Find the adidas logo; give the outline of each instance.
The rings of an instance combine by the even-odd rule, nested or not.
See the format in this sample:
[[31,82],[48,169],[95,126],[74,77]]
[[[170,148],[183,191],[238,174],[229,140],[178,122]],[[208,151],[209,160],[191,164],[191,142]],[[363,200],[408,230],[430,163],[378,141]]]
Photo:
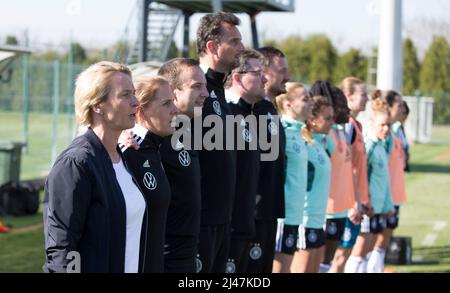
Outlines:
[[147,161],[145,161],[144,165],[143,163],[143,168],[150,168],[150,165],[148,159]]

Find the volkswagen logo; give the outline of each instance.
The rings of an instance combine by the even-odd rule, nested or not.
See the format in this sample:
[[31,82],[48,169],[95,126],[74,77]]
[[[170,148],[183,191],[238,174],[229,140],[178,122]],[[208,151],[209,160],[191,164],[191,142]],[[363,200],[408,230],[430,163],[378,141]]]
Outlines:
[[143,182],[146,188],[150,190],[155,190],[157,186],[157,182],[156,179],[152,173],[148,172],[144,174],[143,181]]
[[213,104],[213,108],[216,114],[220,116],[221,116],[222,112],[221,111],[221,107],[219,102],[218,101],[214,101]]
[[271,135],[274,136],[278,134],[278,128],[276,124],[272,121],[271,121],[268,126],[268,129]]
[[250,131],[247,129],[243,129],[242,135],[244,140],[245,141],[249,143],[252,141],[252,137]]
[[180,152],[178,156],[180,164],[185,167],[188,167],[191,163],[191,159],[189,153],[186,151],[184,150]]

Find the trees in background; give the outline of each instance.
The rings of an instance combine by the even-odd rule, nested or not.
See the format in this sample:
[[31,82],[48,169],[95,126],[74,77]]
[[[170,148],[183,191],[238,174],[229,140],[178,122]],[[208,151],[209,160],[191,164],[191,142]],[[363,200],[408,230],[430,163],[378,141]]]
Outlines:
[[425,55],[420,76],[420,88],[422,92],[439,91],[450,91],[450,48],[448,43],[444,37],[434,37],[430,46]]
[[[375,83],[376,79],[373,71],[376,67],[376,52],[372,57],[364,55],[359,49],[353,48],[341,53],[335,48],[332,42],[326,35],[320,34],[308,36],[304,38],[297,35],[290,36],[281,41],[265,40],[262,46],[274,46],[279,48],[285,53],[290,69],[292,80],[310,84],[319,79],[326,80],[338,84],[344,77],[353,76],[365,81],[369,84]],[[417,48],[410,38],[405,38],[403,46],[403,95],[414,95],[419,88],[422,96],[431,96],[435,98],[435,113],[434,118],[437,123],[450,123],[450,46],[445,35],[443,36],[435,36],[424,56],[421,63],[418,57]],[[90,64],[103,60],[108,60],[125,63],[127,61],[123,59],[130,52],[131,48],[125,41],[120,41],[110,47],[102,49],[87,49],[77,42],[71,43],[69,47],[32,53],[30,60],[32,73],[51,70],[51,63],[41,68],[34,68],[33,62],[39,61],[46,62],[57,60],[67,64],[70,51],[72,55],[71,61],[76,65],[80,65],[77,71]],[[176,46],[175,42],[172,42],[169,52],[169,58],[181,56],[181,52]],[[18,39],[13,35],[5,37],[5,43],[11,45],[19,45]],[[191,41],[189,51],[190,57],[197,58],[196,43]],[[46,81],[39,82],[39,87],[43,87],[51,81],[51,73],[46,74],[38,73],[43,78],[47,76]],[[21,76],[21,65],[16,63],[15,76]],[[66,70],[62,68],[62,75],[66,74]],[[21,82],[17,82],[17,87],[21,86]],[[45,91],[42,95],[51,94]],[[6,89],[0,89],[0,94]],[[20,89],[14,91],[20,94]]]
[[415,91],[419,88],[420,64],[417,55],[417,51],[415,46],[410,38],[406,38],[403,43],[403,94],[408,95],[415,95]]
[[5,44],[8,45],[18,45],[19,43],[16,37],[11,35],[8,35],[6,38]]
[[368,59],[364,56],[360,50],[351,48],[339,57],[336,65],[334,69],[334,83],[338,84],[346,77],[352,76],[362,80],[366,79],[368,68]]
[[420,74],[420,88],[422,95],[428,95],[434,97],[435,101],[434,114],[435,123],[450,124],[450,47],[445,37],[435,36],[430,46],[425,55]]

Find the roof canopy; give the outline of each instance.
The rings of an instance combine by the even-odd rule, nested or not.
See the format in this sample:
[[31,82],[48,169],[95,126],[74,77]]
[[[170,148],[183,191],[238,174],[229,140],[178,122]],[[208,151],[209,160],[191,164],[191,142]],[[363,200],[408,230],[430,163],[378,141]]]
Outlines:
[[[242,13],[254,14],[258,12],[268,11],[275,12],[294,12],[294,0],[246,0],[242,1],[232,0],[222,0],[223,12]],[[209,0],[157,0],[156,2],[164,4],[190,13],[203,12],[209,12],[213,11],[212,2]]]

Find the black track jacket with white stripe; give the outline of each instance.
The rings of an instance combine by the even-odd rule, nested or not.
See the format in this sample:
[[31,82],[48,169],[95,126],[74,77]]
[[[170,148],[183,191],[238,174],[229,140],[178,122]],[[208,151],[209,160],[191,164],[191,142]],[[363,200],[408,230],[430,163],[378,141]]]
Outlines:
[[147,203],[148,211],[148,230],[147,237],[141,241],[141,246],[145,246],[146,254],[144,268],[144,273],[155,273],[164,272],[164,249],[166,226],[166,217],[171,195],[170,186],[162,165],[159,150],[163,138],[153,133],[138,125],[133,129],[135,139],[140,145],[139,151],[131,147],[125,148],[121,145],[122,152],[130,171],[144,194]]

